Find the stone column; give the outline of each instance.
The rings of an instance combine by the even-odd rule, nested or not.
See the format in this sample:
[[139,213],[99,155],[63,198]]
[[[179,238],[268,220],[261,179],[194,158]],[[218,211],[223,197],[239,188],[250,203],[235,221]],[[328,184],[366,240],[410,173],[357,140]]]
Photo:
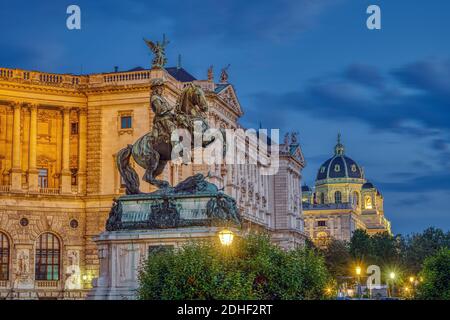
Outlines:
[[37,104],[30,104],[30,130],[29,147],[28,184],[30,192],[34,192],[38,191],[38,171],[36,166],[36,162],[37,134]]
[[70,107],[62,107],[63,119],[63,130],[62,153],[62,159],[61,182],[61,193],[71,193],[71,183],[70,160],[70,156],[69,152],[70,146]]
[[12,155],[11,182],[11,191],[22,191],[22,179],[21,156],[21,104],[18,102],[14,102],[12,105],[14,114],[13,115],[13,133],[12,146],[13,150]]
[[78,155],[78,170],[77,174],[78,186],[78,191],[81,195],[86,193],[86,163],[87,141],[87,109],[83,108],[79,110],[79,131],[78,148],[79,146]]

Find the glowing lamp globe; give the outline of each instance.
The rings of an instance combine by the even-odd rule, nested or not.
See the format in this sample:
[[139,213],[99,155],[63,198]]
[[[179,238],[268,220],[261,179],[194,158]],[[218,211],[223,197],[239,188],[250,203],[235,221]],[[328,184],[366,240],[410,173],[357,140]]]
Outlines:
[[361,274],[361,268],[362,267],[358,266],[356,268],[356,274],[359,275]]
[[218,234],[221,244],[225,246],[228,246],[232,244],[234,236],[233,232],[227,229],[222,229]]

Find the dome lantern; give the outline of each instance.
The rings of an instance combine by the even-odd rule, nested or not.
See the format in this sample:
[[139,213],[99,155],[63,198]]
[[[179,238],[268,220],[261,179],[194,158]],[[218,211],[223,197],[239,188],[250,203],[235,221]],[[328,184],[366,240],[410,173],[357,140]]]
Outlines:
[[341,135],[339,132],[337,138],[337,143],[335,147],[335,155],[344,155],[344,153],[345,149],[343,144],[341,142]]

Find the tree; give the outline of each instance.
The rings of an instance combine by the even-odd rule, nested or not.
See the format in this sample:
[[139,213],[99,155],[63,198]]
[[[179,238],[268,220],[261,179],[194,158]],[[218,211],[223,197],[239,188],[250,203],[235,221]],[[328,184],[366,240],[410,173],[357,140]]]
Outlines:
[[264,235],[251,235],[244,238],[236,239],[231,248],[224,248],[216,241],[188,243],[178,250],[168,250],[154,254],[146,262],[140,270],[138,295],[139,299],[228,299],[317,299],[324,298],[325,288],[330,279],[323,258],[312,250],[304,248],[287,251],[283,250],[271,243],[269,237]]
[[349,251],[354,260],[360,261],[364,261],[369,262],[369,260],[372,260],[372,242],[370,237],[366,231],[361,229],[356,229],[351,238],[349,247]]
[[440,229],[431,227],[421,232],[423,233],[414,234],[406,239],[406,247],[403,255],[404,263],[411,273],[416,274],[421,270],[424,260],[428,257],[433,255],[442,248],[446,247],[450,247],[450,232],[445,233]]
[[450,300],[450,248],[441,248],[437,253],[425,259],[423,268],[420,275],[423,279],[418,288],[418,293],[417,297],[421,299],[436,300]]
[[370,255],[373,259],[373,263],[380,266],[390,265],[394,265],[400,262],[401,258],[400,249],[400,242],[401,244],[400,236],[395,237],[385,231],[384,233],[378,233],[371,236],[371,251]]
[[349,252],[348,244],[342,241],[333,239],[328,245],[326,249],[323,252],[325,260],[326,265],[331,275],[335,278],[347,277],[349,275],[349,271],[351,267],[352,258]]

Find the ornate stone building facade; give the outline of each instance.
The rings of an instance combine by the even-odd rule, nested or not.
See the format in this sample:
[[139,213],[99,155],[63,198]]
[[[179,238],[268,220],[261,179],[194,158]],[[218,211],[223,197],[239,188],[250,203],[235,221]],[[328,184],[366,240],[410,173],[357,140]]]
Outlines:
[[[164,96],[174,104],[185,83],[192,82],[202,87],[206,94],[210,110],[209,117],[212,127],[240,129],[238,121],[243,113],[234,89],[226,77],[216,84],[210,70],[207,80],[197,80],[182,68],[150,69],[138,68],[125,72],[84,75],[54,74],[16,69],[0,68],[0,298],[48,299],[83,298],[91,286],[92,279],[97,277],[99,261],[96,247],[91,238],[102,232],[114,197],[124,193],[124,189],[115,166],[115,154],[124,146],[131,143],[150,130],[153,117],[149,101],[151,79],[161,78],[165,81]],[[211,181],[236,199],[244,219],[246,229],[259,229],[271,231],[274,241],[287,248],[304,243],[303,220],[300,199],[300,186],[301,172],[305,164],[297,139],[292,135],[280,146],[279,169],[277,175],[261,175],[261,169],[272,161],[271,155],[253,165],[241,164],[170,166],[162,173],[173,185],[194,173],[211,171]],[[142,183],[143,191],[152,191],[149,185]],[[257,148],[251,142],[241,141],[250,148]],[[137,172],[142,176],[143,171],[136,165]]]
[[390,222],[384,217],[383,196],[373,185],[365,179],[363,168],[345,154],[345,150],[339,135],[333,156],[321,165],[317,174],[314,191],[305,184],[302,188],[302,202],[305,221],[305,230],[309,237],[319,246],[325,246],[332,239],[349,241],[355,229],[364,229],[370,234],[382,232],[391,232]]

